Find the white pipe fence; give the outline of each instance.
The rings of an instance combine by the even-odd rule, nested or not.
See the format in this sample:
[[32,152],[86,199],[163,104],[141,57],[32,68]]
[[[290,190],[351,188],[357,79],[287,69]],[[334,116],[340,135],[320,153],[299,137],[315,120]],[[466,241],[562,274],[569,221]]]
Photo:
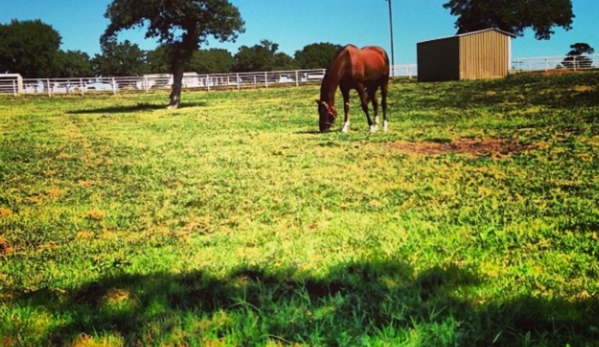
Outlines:
[[[0,95],[14,95],[41,94],[51,97],[57,94],[67,94],[84,95],[92,93],[100,93],[113,94],[126,91],[137,91],[148,92],[156,90],[170,90],[173,81],[172,74],[153,74],[140,76],[118,77],[55,78],[23,78],[18,74],[0,74]],[[182,84],[184,89],[203,89],[207,90],[222,89],[267,88],[281,86],[298,86],[312,83],[319,84],[324,76],[325,69],[315,69],[311,70],[302,70],[211,74],[184,73]],[[587,55],[566,59],[562,56],[512,59],[511,72],[538,71],[547,71],[557,69],[583,70],[584,69],[599,68],[599,55]],[[392,65],[392,78],[412,78],[417,77],[417,64],[412,64]]]
[[541,71],[544,71],[564,69],[568,69],[576,71],[597,68],[599,68],[599,54],[592,55],[572,56],[568,57],[556,56],[526,58],[512,59],[511,68],[512,72]]

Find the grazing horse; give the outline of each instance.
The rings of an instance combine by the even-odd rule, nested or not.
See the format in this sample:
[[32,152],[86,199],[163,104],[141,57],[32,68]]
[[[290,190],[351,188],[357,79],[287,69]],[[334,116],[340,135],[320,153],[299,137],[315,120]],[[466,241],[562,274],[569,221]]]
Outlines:
[[[366,116],[371,133],[378,130],[378,101],[375,94],[380,86],[383,115],[383,130],[387,131],[388,127],[387,114],[387,99],[389,75],[389,60],[385,51],[381,47],[370,46],[360,49],[353,45],[347,45],[336,53],[327,69],[321,85],[320,100],[317,100],[319,116],[319,127],[321,132],[329,131],[337,116],[337,112],[334,104],[337,87],[340,88],[344,101],[344,123],[342,131],[346,133],[349,129],[349,91],[354,88],[359,94],[362,109]],[[369,114],[368,105],[371,100],[374,110],[374,123]]]

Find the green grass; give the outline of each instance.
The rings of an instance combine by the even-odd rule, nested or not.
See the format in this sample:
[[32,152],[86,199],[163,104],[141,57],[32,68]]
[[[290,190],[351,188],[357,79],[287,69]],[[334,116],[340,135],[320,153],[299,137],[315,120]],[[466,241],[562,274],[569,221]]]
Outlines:
[[[597,346],[599,339],[599,211],[596,195],[599,190],[599,73],[554,76],[516,75],[502,80],[427,84],[401,82],[390,85],[390,132],[371,134],[352,93],[352,132],[317,134],[316,86],[285,89],[184,93],[182,109],[165,110],[167,95],[138,94],[81,98],[0,98],[0,346]],[[452,150],[467,138],[485,144],[497,139],[514,144],[513,149]]]

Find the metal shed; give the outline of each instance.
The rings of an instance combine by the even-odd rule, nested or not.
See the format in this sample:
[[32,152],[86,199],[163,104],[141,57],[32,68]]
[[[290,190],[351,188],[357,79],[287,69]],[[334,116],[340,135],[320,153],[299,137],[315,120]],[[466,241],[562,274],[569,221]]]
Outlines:
[[439,81],[500,78],[508,75],[511,62],[511,40],[516,35],[494,28],[493,28],[417,43],[418,81]]

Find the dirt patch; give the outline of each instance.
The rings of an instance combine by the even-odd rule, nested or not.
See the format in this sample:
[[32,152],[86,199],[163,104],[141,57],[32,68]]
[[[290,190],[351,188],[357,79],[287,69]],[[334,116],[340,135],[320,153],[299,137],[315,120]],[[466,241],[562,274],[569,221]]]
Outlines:
[[389,148],[398,152],[405,154],[436,155],[443,154],[466,154],[478,156],[503,157],[511,155],[512,153],[530,150],[531,146],[524,145],[515,140],[510,140],[490,138],[462,138],[453,141],[447,140],[412,142],[396,142],[388,144]]

